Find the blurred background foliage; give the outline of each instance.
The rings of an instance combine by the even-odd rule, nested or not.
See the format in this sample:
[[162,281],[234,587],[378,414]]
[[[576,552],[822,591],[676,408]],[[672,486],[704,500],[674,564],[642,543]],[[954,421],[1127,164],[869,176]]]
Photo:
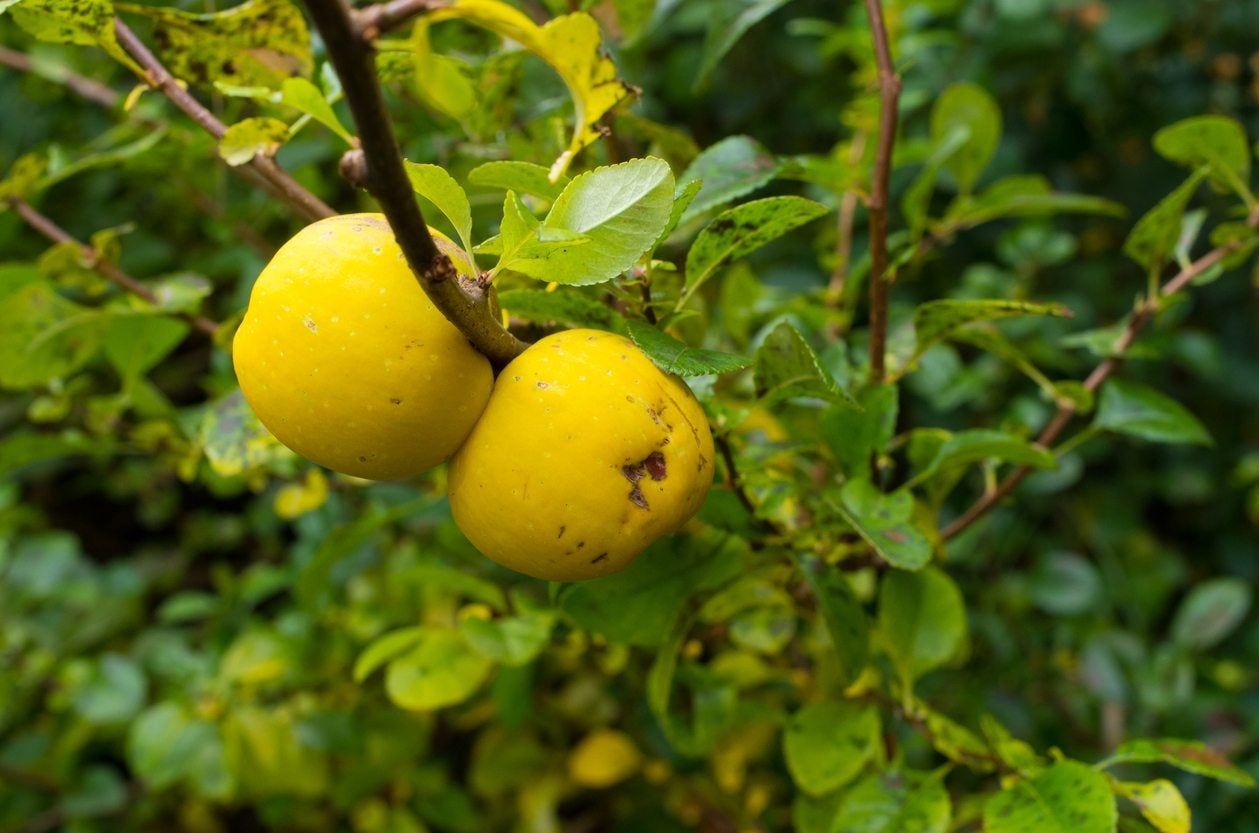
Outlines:
[[[881,725],[821,714],[857,732],[852,775],[813,783],[779,737],[791,711],[844,681],[797,570],[744,544],[733,495],[718,488],[694,533],[659,545],[616,583],[551,588],[495,567],[473,551],[449,520],[441,470],[407,484],[369,484],[315,471],[261,434],[236,396],[227,351],[182,332],[151,364],[96,359],[38,385],[6,384],[0,417],[0,829],[253,831],[826,831],[843,783],[889,756],[924,770],[942,760],[893,708]],[[1259,776],[1259,633],[1249,599],[1259,573],[1259,342],[1252,275],[1245,269],[1206,283],[1167,313],[1123,371],[1184,403],[1204,424],[1215,444],[1165,446],[1112,438],[1085,443],[948,547],[947,568],[965,600],[970,631],[964,661],[925,676],[915,693],[973,730],[989,714],[1032,747],[1094,762],[1132,736],[1201,738]],[[893,331],[904,331],[915,304],[940,297],[1059,300],[1075,318],[1021,320],[1006,329],[1053,379],[1082,379],[1094,358],[1059,339],[1121,319],[1145,286],[1145,275],[1120,252],[1132,222],[1183,181],[1184,171],[1152,152],[1150,137],[1165,124],[1206,111],[1232,115],[1259,136],[1259,2],[1245,0],[905,0],[887,4],[905,84],[895,195],[902,195],[926,158],[930,107],[950,84],[970,80],[996,97],[1005,127],[984,183],[1010,173],[1044,173],[1058,190],[1102,196],[1128,208],[1128,216],[1011,220],[960,233],[902,275],[893,293]],[[36,73],[0,67],[0,171],[31,151],[74,155],[165,131],[159,141],[117,164],[85,171],[43,192],[37,205],[80,240],[90,240],[131,274],[210,294],[206,310],[230,322],[270,253],[299,227],[290,210],[215,164],[216,144],[154,92],[132,93],[136,78],[97,49],[39,43],[0,16],[0,44],[35,60]],[[663,0],[626,2],[591,3],[621,72],[643,95],[614,119],[615,138],[584,152],[583,166],[654,152],[681,172],[701,150],[731,135],[749,135],[778,157],[845,155],[875,121],[868,39],[860,3]],[[478,74],[478,110],[461,123],[428,107],[398,58],[390,103],[407,158],[441,163],[459,179],[489,158],[549,163],[565,145],[571,105],[548,68],[472,28],[446,24],[432,30],[435,52],[463,55]],[[754,255],[681,328],[691,340],[746,352],[785,314],[816,338],[859,308],[865,244],[862,219],[840,321],[827,323],[819,300],[835,262],[835,224],[826,219]],[[1017,370],[969,347],[940,344],[901,389],[899,426],[1004,427],[1026,436],[1052,409]],[[739,452],[766,513],[787,520],[811,484],[810,463],[844,438],[819,427],[816,407],[753,408],[736,431]],[[53,250],[11,211],[0,214],[0,277],[6,291],[49,277],[77,302],[95,306],[115,291],[76,258]],[[369,207],[335,172],[342,141],[313,124],[282,147],[278,162],[340,212]],[[1251,831],[1259,809],[1252,790],[1176,774],[1202,831]],[[984,777],[959,770],[950,777],[954,829],[977,829]],[[54,79],[66,68],[104,83],[118,100],[108,108],[82,99]],[[254,102],[202,85],[192,89],[228,123],[256,113]],[[500,192],[470,187],[479,239],[497,224]],[[664,719],[673,675],[691,694],[681,728]],[[732,19],[769,12],[719,55]],[[989,473],[975,472],[947,505],[959,511]],[[875,576],[851,573],[856,594],[873,608]],[[38,335],[0,313],[8,340]],[[760,194],[799,193],[801,184],[780,177]],[[1227,214],[1227,198],[1206,193],[1204,205]],[[834,206],[838,195],[810,185],[808,194]],[[694,624],[680,634],[672,627],[680,609]],[[736,387],[724,405],[751,403]]]

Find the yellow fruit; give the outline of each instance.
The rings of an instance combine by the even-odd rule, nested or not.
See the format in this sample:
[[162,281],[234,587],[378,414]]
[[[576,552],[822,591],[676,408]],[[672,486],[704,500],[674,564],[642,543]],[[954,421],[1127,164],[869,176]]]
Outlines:
[[631,342],[618,335],[590,330],[572,330],[541,339],[501,372],[482,418],[452,461],[449,480],[451,506],[456,522],[471,542],[488,557],[516,571],[550,580],[577,580],[619,572],[655,539],[678,530],[698,510],[712,482],[714,451],[710,430],[702,409],[683,382],[662,372]]
[[[233,361],[243,394],[262,423],[285,445],[312,461],[350,475],[379,480],[402,479],[435,466],[450,456],[469,433],[488,400],[493,378],[489,363],[434,306],[412,275],[383,214],[356,214],[323,219],[305,228],[283,246],[259,276],[233,344]],[[433,232],[438,243],[465,275],[472,267],[448,239]]]

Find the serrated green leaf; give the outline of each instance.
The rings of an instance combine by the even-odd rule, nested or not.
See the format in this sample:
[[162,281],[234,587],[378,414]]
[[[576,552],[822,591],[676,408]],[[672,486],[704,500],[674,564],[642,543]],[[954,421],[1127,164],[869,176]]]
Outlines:
[[555,619],[551,611],[539,611],[496,619],[466,618],[459,623],[459,630],[471,647],[486,658],[510,667],[523,666],[537,657],[549,642]]
[[839,663],[839,682],[842,687],[854,683],[867,664],[870,648],[869,619],[844,575],[828,565],[814,561],[805,563],[804,573],[817,604],[818,611],[824,622],[831,639],[832,648]]
[[964,467],[988,460],[1043,469],[1055,468],[1057,460],[1051,452],[1023,438],[1001,431],[986,429],[973,429],[956,433],[943,443],[927,470],[914,478],[919,480],[953,467]]
[[361,683],[376,670],[405,651],[409,650],[425,636],[427,630],[419,625],[390,632],[374,640],[364,649],[355,662],[352,674],[355,683]]
[[563,176],[552,182],[545,167],[528,162],[518,161],[491,161],[478,166],[468,173],[468,182],[483,187],[514,191],[553,201],[555,201],[572,180],[567,176]]
[[733,372],[751,366],[751,360],[741,356],[708,349],[690,347],[646,322],[630,321],[627,326],[630,337],[659,367],[667,372],[686,377]]
[[556,323],[574,327],[595,328],[623,334],[627,332],[627,322],[616,310],[577,291],[561,289],[554,291],[527,289],[508,290],[498,294],[499,305],[510,314],[526,320],[545,324]]
[[679,311],[694,293],[709,279],[718,267],[749,254],[787,233],[829,212],[827,206],[801,197],[785,196],[764,199],[742,204],[720,214],[699,234],[688,253],[686,264],[686,282],[676,307]]
[[1038,175],[1014,175],[999,179],[977,196],[959,196],[946,213],[946,221],[958,228],[970,228],[999,218],[1041,216],[1063,213],[1080,213],[1119,217],[1127,213],[1123,206],[1102,198],[1085,195],[1054,192],[1048,180]]
[[465,192],[455,179],[444,169],[437,165],[417,163],[406,161],[405,166],[408,178],[414,191],[435,205],[450,222],[455,229],[465,250],[472,252],[472,229],[471,208]]
[[632,267],[657,239],[668,221],[673,199],[673,178],[667,164],[661,160],[648,158],[635,160],[586,172],[574,179],[557,198],[539,230],[577,234],[589,241],[583,245],[554,249],[544,258],[512,261],[510,268],[541,280],[573,285],[587,285],[611,280]]
[[767,335],[756,352],[754,380],[757,394],[771,404],[785,399],[796,398],[815,398],[839,403],[854,408],[859,407],[850,394],[841,388],[831,375],[823,368],[817,355],[801,334],[789,322],[783,322]]
[[1208,172],[1206,167],[1196,171],[1170,194],[1164,198],[1138,221],[1124,242],[1124,252],[1147,270],[1159,269],[1173,254],[1181,238],[1183,218],[1187,204]]
[[984,808],[984,833],[1115,833],[1117,821],[1117,812],[1113,795],[1105,777],[1090,767],[1074,761],[1060,761],[1034,777],[1021,780],[989,799]]
[[907,364],[911,365],[929,349],[936,344],[948,338],[959,329],[978,322],[1027,315],[1042,315],[1060,317],[1070,317],[1070,311],[1061,305],[1052,303],[1006,300],[941,299],[927,302],[916,308],[913,315],[916,343],[914,354]]
[[306,114],[331,130],[350,146],[354,146],[354,138],[340,121],[331,104],[320,89],[305,78],[286,78],[281,85],[281,102]]
[[1093,427],[1137,437],[1153,442],[1210,445],[1212,441],[1210,435],[1200,421],[1182,405],[1154,389],[1138,383],[1122,379],[1112,379],[1102,388]]
[[750,28],[792,0],[726,0],[715,8],[715,13],[710,20],[701,50],[700,65],[692,89],[698,91],[706,85],[712,73],[725,55]]
[[703,150],[679,178],[679,183],[685,185],[698,180],[702,185],[691,203],[681,214],[680,221],[687,222],[708,211],[726,204],[767,184],[776,174],[779,164],[772,154],[757,141],[747,136],[738,135],[727,138]]
[[0,386],[12,389],[34,387],[65,376],[81,368],[97,354],[108,326],[109,314],[85,307],[61,297],[46,281],[36,281],[25,285],[8,295],[0,309]]
[[841,490],[839,502],[834,505],[857,533],[891,565],[904,570],[919,570],[930,561],[932,553],[931,545],[925,534],[913,523],[913,497],[906,489],[886,494],[878,491],[868,480],[855,478],[848,481]]
[[117,316],[111,320],[104,338],[104,353],[126,383],[131,382],[147,373],[179,345],[190,329],[188,323],[182,320],[163,316],[147,315]]

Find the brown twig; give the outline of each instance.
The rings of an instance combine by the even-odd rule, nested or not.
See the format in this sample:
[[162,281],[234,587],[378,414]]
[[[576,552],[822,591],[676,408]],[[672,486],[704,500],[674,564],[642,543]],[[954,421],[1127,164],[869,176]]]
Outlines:
[[[154,305],[159,305],[159,300],[151,289],[109,261],[101,259],[98,252],[90,246],[79,241],[24,200],[19,198],[11,198],[8,202],[15,212],[32,228],[51,241],[60,244],[70,244],[78,247],[84,260],[96,271],[126,292],[133,294]],[[215,334],[219,325],[210,319],[197,315],[189,314],[182,316],[198,330],[211,336]]]
[[[164,94],[171,102],[216,139],[221,139],[227,130],[226,126],[183,87],[131,29],[120,19],[115,19],[116,38],[123,49],[145,70],[147,83]],[[336,214],[331,208],[299,184],[270,157],[257,154],[247,165],[232,169],[258,184],[292,207],[307,220],[321,219]]]
[[722,433],[714,435],[714,443],[722,457],[726,470],[727,487],[732,491],[754,521],[769,523],[757,517],[757,509],[744,485],[734,457],[733,451],[726,434]]
[[81,97],[107,108],[112,108],[119,103],[121,96],[115,90],[100,82],[60,67],[46,69],[42,69],[26,54],[0,46],[0,64],[22,72],[34,74],[65,86]]
[[889,288],[887,239],[888,235],[888,198],[892,152],[896,137],[899,99],[901,84],[892,60],[881,0],[865,0],[865,7],[871,31],[878,70],[880,98],[880,113],[875,168],[869,204],[871,269],[870,282],[870,355],[871,379],[875,384],[883,382],[885,374],[885,361],[888,320],[888,302]]
[[[1083,387],[1091,393],[1096,392],[1119,366],[1123,355],[1160,309],[1163,300],[1186,288],[1197,277],[1219,263],[1241,245],[1239,241],[1233,241],[1216,248],[1184,268],[1163,285],[1156,296],[1144,299],[1135,309],[1127,325],[1112,347],[1112,355],[1100,362],[1083,382]],[[1020,466],[977,500],[964,512],[941,529],[941,540],[947,541],[962,533],[1015,489],[1030,470],[1027,466]],[[1035,443],[1047,448],[1053,443],[1071,421],[1076,411],[1074,404],[1063,400],[1054,415],[1038,436]],[[1259,209],[1249,215],[1247,223],[1253,227],[1259,227]]]
[[367,189],[379,203],[416,278],[436,307],[494,364],[503,366],[528,346],[505,329],[492,310],[487,292],[473,283],[462,282],[449,258],[440,252],[427,227],[406,174],[376,72],[373,46],[356,27],[352,11],[343,0],[304,0],[324,42],[327,53],[341,80],[345,96],[359,133],[362,148],[349,151],[342,159],[341,170],[351,182]]
[[373,40],[419,15],[450,6],[450,0],[388,0],[388,2],[374,4],[352,12],[352,19],[358,35],[367,40]]

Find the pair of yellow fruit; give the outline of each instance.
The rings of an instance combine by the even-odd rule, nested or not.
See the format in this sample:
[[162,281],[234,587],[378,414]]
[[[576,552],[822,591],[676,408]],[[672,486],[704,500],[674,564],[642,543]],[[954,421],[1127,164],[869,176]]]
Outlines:
[[[697,512],[713,479],[713,441],[703,411],[683,382],[659,370],[634,344],[621,336],[594,330],[570,330],[539,340],[494,377],[489,363],[431,303],[414,278],[383,215],[359,214],[333,217],[308,226],[282,247],[258,278],[233,346],[233,360],[243,394],[262,423],[285,445],[310,460],[343,473],[378,480],[396,480],[422,472],[450,458],[449,495],[455,521],[482,554],[514,570],[547,580],[576,580],[618,572],[659,536],[676,531]],[[433,232],[439,245],[465,272],[472,267],[448,238]]]

